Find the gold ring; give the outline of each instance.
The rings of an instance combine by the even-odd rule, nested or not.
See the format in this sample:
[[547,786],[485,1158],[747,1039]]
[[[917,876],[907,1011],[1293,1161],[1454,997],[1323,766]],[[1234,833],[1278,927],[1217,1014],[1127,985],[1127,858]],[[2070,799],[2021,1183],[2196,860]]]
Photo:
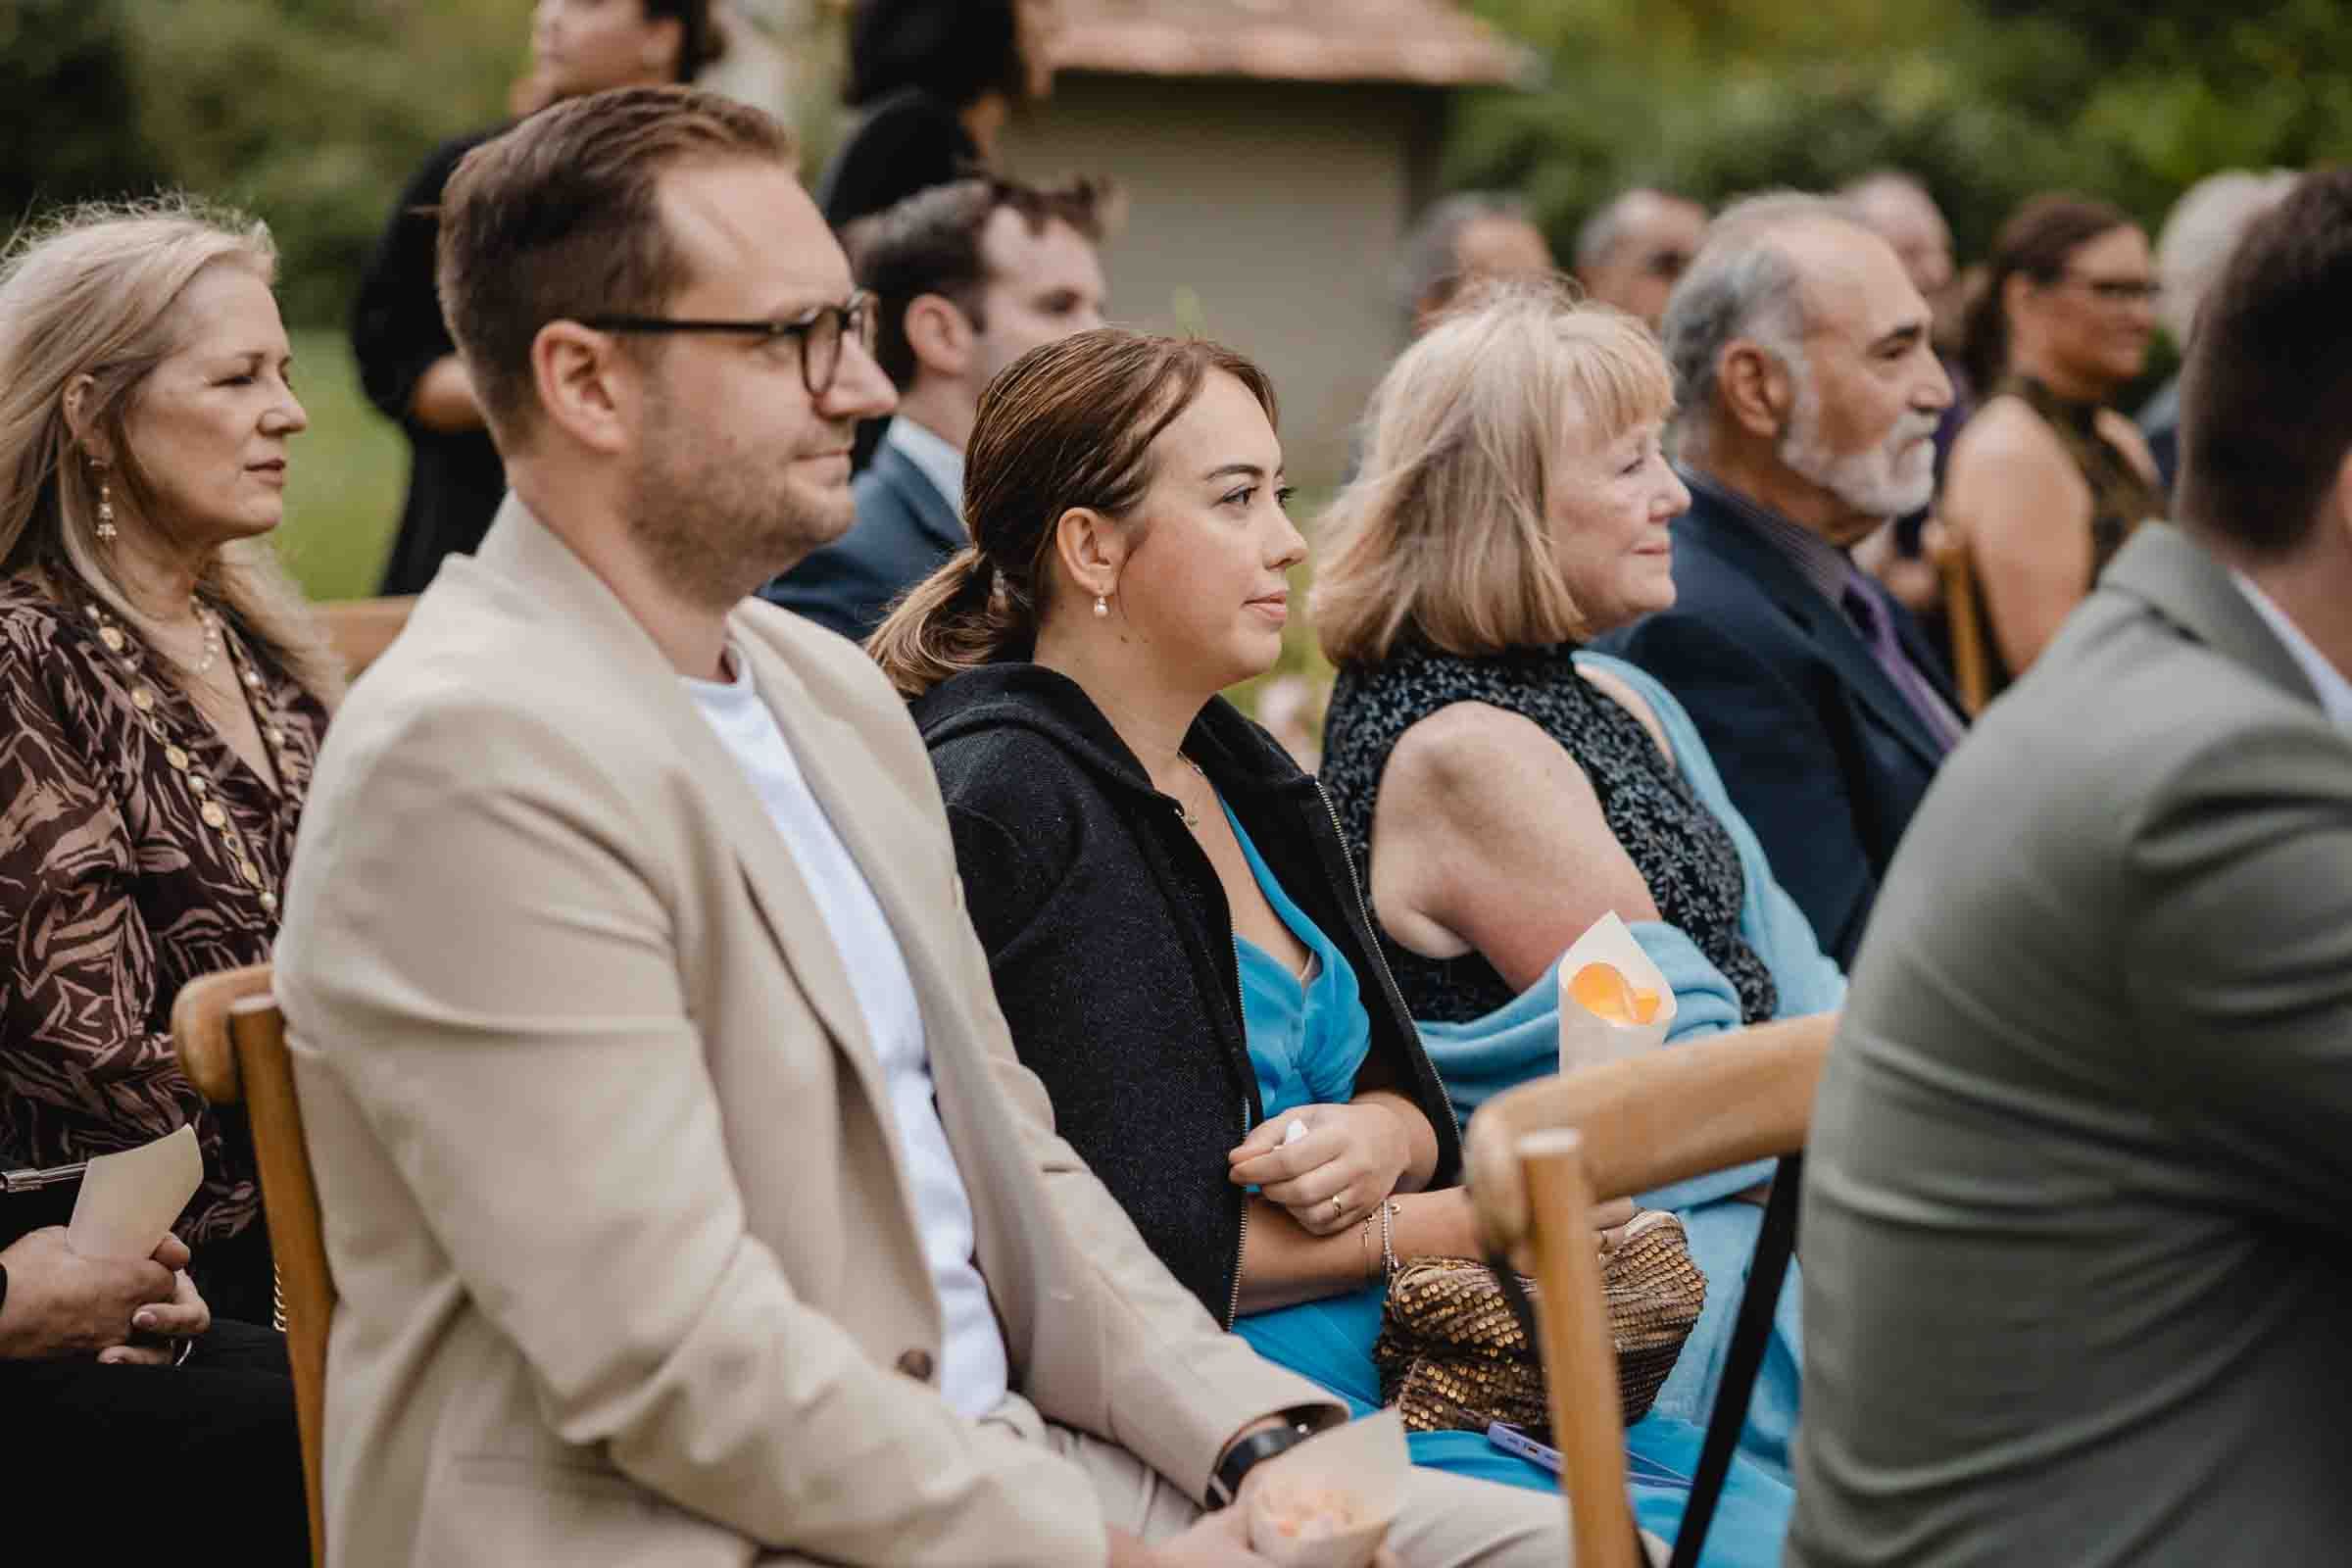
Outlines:
[[1335,1219],[1344,1215],[1345,1211],[1344,1195],[1335,1194],[1332,1199],[1332,1206]]

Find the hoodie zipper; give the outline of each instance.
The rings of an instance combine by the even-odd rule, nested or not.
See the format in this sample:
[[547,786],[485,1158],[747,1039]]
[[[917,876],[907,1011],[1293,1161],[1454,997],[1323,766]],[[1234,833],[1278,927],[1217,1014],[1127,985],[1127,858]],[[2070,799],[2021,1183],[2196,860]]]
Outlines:
[[1381,946],[1378,927],[1374,923],[1336,810],[1319,777],[1312,779],[1319,801],[1324,805],[1356,902],[1372,956],[1381,973],[1385,989],[1397,1015],[1406,1025],[1409,1045],[1438,1091],[1438,1096],[1452,1125],[1457,1149],[1461,1147],[1462,1129],[1450,1098],[1429,1059]]
[[[1238,1318],[1242,1287],[1242,1275],[1249,1224],[1249,1196],[1245,1191],[1241,1198],[1238,1228],[1233,1262],[1233,1281],[1222,1328],[1230,1332]],[[1237,931],[1233,927],[1229,910],[1228,919],[1229,943],[1233,952],[1236,982],[1235,996],[1237,1023],[1244,1033],[1244,1054],[1247,1061],[1247,1011],[1240,981],[1241,957]],[[1247,1088],[1239,1100],[1240,1141],[1246,1141],[1252,1127]],[[1186,807],[1172,796],[1165,798],[1176,812],[1180,823],[1185,823]]]

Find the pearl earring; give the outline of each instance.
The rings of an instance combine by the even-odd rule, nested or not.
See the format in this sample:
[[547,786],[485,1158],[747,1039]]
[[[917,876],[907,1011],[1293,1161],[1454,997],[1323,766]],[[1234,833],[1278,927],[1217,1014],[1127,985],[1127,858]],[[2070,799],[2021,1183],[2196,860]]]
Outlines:
[[96,535],[101,542],[111,543],[118,537],[119,531],[115,519],[115,512],[111,502],[111,484],[103,475],[103,465],[100,496],[97,509]]
[[1095,599],[1093,612],[1098,617],[1106,617],[1109,612],[1105,595],[1098,594]]

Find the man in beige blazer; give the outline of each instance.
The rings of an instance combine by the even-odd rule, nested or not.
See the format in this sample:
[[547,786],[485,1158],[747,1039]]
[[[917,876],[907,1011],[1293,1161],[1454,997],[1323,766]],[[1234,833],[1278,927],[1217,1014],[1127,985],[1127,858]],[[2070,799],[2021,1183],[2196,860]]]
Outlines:
[[[1202,1499],[1246,1486],[1246,1463],[1344,1415],[1341,1404],[1227,1337],[1147,1250],[1122,1210],[1054,1132],[1046,1095],[1014,1057],[965,913],[932,769],[902,707],[858,649],[745,595],[849,523],[848,454],[856,423],[892,406],[843,257],[793,177],[784,133],[758,112],[679,89],[636,89],[558,106],[472,154],[448,187],[440,289],[462,356],[507,456],[513,493],[476,559],[453,558],[340,714],[314,782],[276,964],[340,1300],[329,1347],[325,1485],[330,1559],[348,1565],[820,1562],[949,1568],[1249,1563],[1238,1507],[1200,1518]],[[1562,1508],[1548,1496],[1422,1474],[1392,1543],[1402,1564],[1563,1562]]]

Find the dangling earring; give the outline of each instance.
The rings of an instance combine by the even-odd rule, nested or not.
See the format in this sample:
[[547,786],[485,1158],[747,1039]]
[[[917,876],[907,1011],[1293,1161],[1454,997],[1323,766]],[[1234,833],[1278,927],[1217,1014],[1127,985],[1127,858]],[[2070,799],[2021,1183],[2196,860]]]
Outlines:
[[101,473],[101,491],[97,510],[96,536],[103,543],[111,544],[118,537],[119,531],[115,519],[115,514],[111,501],[111,483],[104,475],[104,464],[95,464]]
[[1109,613],[1105,595],[1098,594],[1095,599],[1093,612],[1098,617],[1106,617]]

